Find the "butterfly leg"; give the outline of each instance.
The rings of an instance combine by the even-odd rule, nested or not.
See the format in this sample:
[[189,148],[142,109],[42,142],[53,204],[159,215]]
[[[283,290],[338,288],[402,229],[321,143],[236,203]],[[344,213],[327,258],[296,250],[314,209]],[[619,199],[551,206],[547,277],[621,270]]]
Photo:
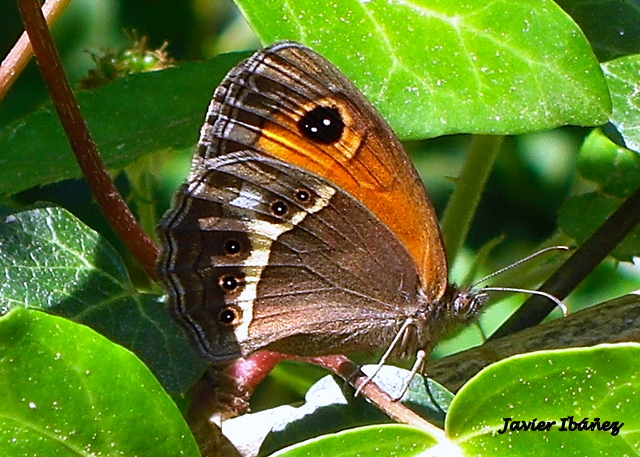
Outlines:
[[402,388],[398,395],[394,397],[393,401],[398,401],[404,396],[408,389],[413,379],[418,372],[422,373],[424,369],[427,356],[427,352],[421,349],[416,354],[416,359],[414,364],[402,387]]
[[415,320],[411,318],[407,318],[402,325],[394,337],[392,341],[387,349],[380,359],[373,373],[359,386],[354,395],[358,396],[364,386],[375,378],[389,358],[392,352],[405,337],[408,326],[415,324]]

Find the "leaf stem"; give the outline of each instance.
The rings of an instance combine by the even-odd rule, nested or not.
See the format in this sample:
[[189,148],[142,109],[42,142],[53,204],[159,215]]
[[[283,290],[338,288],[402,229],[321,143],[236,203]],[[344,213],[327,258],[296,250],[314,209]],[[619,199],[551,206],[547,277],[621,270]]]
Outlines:
[[467,236],[483,190],[498,153],[503,140],[504,136],[474,135],[454,191],[443,217],[441,226],[449,264],[455,259]]

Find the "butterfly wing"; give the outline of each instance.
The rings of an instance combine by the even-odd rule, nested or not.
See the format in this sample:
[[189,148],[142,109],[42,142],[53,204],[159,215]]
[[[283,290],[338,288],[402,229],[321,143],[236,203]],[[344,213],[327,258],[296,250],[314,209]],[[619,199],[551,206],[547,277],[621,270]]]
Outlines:
[[159,225],[164,250],[158,266],[173,308],[213,361],[225,361],[266,347],[302,355],[345,352],[378,343],[377,337],[417,307],[420,300],[437,301],[446,290],[446,262],[435,214],[411,162],[387,124],[363,96],[334,66],[312,51],[294,43],[280,43],[257,53],[231,71],[214,94],[188,181],[177,194],[173,207]]

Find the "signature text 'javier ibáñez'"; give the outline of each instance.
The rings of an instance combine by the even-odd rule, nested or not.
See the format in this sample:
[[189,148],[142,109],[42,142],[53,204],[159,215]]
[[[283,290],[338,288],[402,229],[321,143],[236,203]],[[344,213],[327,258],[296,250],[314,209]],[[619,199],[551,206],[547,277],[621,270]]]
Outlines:
[[[560,419],[559,432],[569,431],[573,432],[580,431],[605,431],[610,432],[612,436],[617,436],[624,423],[605,421],[601,422],[599,418],[575,420],[573,416],[568,416]],[[503,418],[504,422],[504,427],[497,433],[502,434],[508,431],[514,432],[521,431],[549,431],[551,427],[557,424],[556,420],[546,421],[534,419],[527,421],[520,421],[509,418]]]

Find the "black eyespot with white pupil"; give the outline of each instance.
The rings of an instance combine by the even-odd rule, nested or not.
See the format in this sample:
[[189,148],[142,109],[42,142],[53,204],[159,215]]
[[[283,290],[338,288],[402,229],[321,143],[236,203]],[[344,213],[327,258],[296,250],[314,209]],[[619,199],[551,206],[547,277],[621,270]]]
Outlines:
[[324,144],[331,144],[339,141],[343,133],[345,125],[338,109],[331,107],[318,106],[304,115],[298,123],[298,127],[302,135],[311,140]]
[[232,256],[238,254],[242,251],[242,244],[236,239],[232,238],[225,241],[223,247],[225,254]]
[[289,209],[289,207],[286,202],[279,200],[277,200],[271,204],[271,212],[276,216],[285,216]]
[[242,283],[242,279],[230,274],[226,274],[219,278],[219,284],[223,291],[230,293],[235,291]]
[[306,204],[310,203],[312,199],[312,195],[311,192],[306,189],[297,189],[294,194],[294,197],[297,202],[301,204]]
[[240,318],[240,314],[239,310],[233,307],[224,307],[220,312],[218,316],[218,323],[225,325],[231,325],[237,322]]

